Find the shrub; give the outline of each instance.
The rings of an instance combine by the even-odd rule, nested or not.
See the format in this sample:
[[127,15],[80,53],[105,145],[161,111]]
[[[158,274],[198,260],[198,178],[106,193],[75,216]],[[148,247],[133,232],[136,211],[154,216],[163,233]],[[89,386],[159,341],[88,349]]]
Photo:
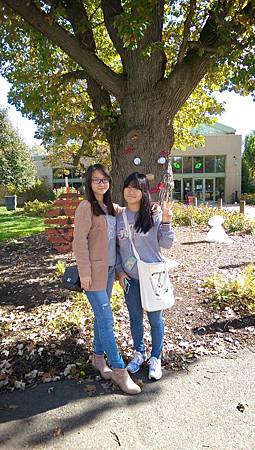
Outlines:
[[57,261],[55,268],[55,271],[54,278],[61,278],[63,275],[65,271],[66,267],[66,266],[65,262],[61,261]]
[[[88,300],[85,294],[79,292],[75,292],[71,294],[71,300],[72,306],[70,311],[66,310],[66,314],[61,314],[54,319],[50,324],[50,327],[53,327],[55,331],[69,335],[73,335],[82,334],[86,333],[89,336],[91,336],[93,328],[93,314]],[[118,283],[114,283],[111,301],[111,304],[115,317],[121,315],[123,303],[122,301],[123,297],[123,291]],[[115,320],[115,322],[115,328],[117,325]]]
[[224,217],[224,227],[227,232],[241,232],[245,234],[250,234],[255,233],[255,221],[235,211],[227,211],[227,210],[210,207],[206,205],[201,205],[200,207],[188,206],[184,205],[180,203],[175,203],[173,206],[173,226],[208,226],[208,222],[210,218],[215,215],[220,215]]
[[[54,192],[53,190],[56,199],[58,199],[61,195],[62,194],[66,193],[66,187],[59,187],[61,188],[54,189]],[[78,190],[72,187],[69,188],[71,193],[76,193],[77,191]]]
[[217,274],[207,279],[204,284],[205,287],[209,288],[210,296],[210,301],[207,303],[214,308],[224,309],[226,307],[241,309],[248,312],[255,311],[255,267],[250,263],[239,276],[230,276],[226,277],[221,274]]
[[25,203],[23,210],[25,214],[29,215],[30,216],[36,216],[41,217],[39,216],[44,216],[46,211],[50,209],[52,207],[52,203],[47,203],[41,202],[37,200],[36,200],[29,202]]
[[13,195],[15,191],[15,187],[11,188],[9,184],[8,188],[6,185],[0,184],[0,198],[4,198],[2,197],[9,195]]
[[55,319],[50,322],[49,326],[59,333],[63,333],[67,335],[76,335],[81,333],[86,327],[89,334],[92,332],[92,328],[93,323],[92,314],[91,308],[86,296],[84,293],[75,292],[71,294],[71,310],[66,310],[65,314],[58,315]]
[[39,200],[37,201],[44,202],[52,201],[56,198],[55,197],[54,191],[50,188],[46,180],[37,179],[34,185],[30,188],[26,190],[21,191],[17,193],[18,197],[21,197],[22,202],[32,202],[35,200]]
[[246,203],[251,205],[255,205],[255,193],[246,193],[241,195],[241,200],[245,200]]

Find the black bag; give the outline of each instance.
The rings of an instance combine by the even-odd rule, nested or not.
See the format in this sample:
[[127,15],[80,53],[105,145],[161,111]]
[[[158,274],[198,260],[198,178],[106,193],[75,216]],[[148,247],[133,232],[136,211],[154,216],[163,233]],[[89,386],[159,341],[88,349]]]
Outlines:
[[66,268],[62,278],[62,282],[65,288],[74,291],[82,291],[79,274],[77,266],[75,266],[77,265]]

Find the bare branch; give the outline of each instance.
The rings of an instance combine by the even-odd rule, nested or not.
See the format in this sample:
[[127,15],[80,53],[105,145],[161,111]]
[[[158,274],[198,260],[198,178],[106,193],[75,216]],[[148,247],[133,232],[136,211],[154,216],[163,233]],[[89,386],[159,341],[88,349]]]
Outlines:
[[79,43],[77,39],[55,22],[42,11],[28,1],[24,2],[19,0],[1,0],[3,4],[7,5],[22,17],[38,31],[59,47],[82,67],[85,69],[89,76],[113,95],[118,98],[123,97],[124,84],[122,76],[114,72],[107,66],[91,51],[86,47]]
[[188,39],[192,22],[196,7],[196,0],[191,0],[190,3],[189,13],[188,14],[184,24],[183,39],[180,47],[179,52],[177,59],[178,63],[182,61],[185,55],[187,49]]

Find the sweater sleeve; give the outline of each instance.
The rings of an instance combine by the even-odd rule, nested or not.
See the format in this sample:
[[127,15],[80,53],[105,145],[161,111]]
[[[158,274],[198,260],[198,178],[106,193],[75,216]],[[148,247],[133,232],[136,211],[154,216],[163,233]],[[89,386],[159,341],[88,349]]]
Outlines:
[[161,221],[162,218],[161,215],[158,215],[155,220],[157,224],[158,228],[158,238],[159,246],[167,249],[171,247],[174,239],[174,232],[172,229],[171,223],[169,224],[162,224]]
[[74,228],[73,250],[76,260],[80,277],[82,279],[86,277],[91,277],[91,267],[89,251],[88,244],[88,235],[92,224],[92,220],[91,205],[86,201],[82,201],[79,205],[75,213]]
[[120,254],[120,250],[118,237],[117,236],[116,247],[116,262],[115,269],[117,273],[118,274],[125,271],[122,265],[122,259]]

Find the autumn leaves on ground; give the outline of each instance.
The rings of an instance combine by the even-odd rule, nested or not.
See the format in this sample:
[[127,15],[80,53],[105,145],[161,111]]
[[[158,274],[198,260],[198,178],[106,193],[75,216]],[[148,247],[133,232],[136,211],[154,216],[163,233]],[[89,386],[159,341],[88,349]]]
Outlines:
[[[0,281],[0,382],[1,390],[23,389],[41,382],[56,380],[64,377],[73,378],[85,383],[99,375],[91,368],[90,359],[92,338],[92,314],[83,294],[73,294],[62,288],[59,276],[64,264],[70,264],[73,257],[56,254],[45,239],[44,233],[6,243],[2,243],[0,247],[1,274]],[[165,370],[188,370],[192,362],[205,355],[221,354],[224,358],[235,353],[243,346],[253,346],[255,342],[255,318],[251,311],[240,308],[225,307],[221,310],[213,309],[210,305],[210,292],[204,285],[204,280],[214,273],[237,276],[244,270],[247,265],[255,263],[255,235],[232,235],[233,245],[208,244],[205,240],[206,230],[188,227],[178,227],[176,231],[176,241],[167,255],[179,263],[171,275],[175,290],[176,303],[173,309],[165,312],[165,327],[164,364]],[[123,302],[121,289],[116,282],[112,303],[115,316],[115,331],[119,347],[125,359],[129,358],[132,353],[132,347],[127,310]],[[145,340],[150,345],[149,328],[146,321]],[[109,385],[105,385],[105,390],[110,389]]]

